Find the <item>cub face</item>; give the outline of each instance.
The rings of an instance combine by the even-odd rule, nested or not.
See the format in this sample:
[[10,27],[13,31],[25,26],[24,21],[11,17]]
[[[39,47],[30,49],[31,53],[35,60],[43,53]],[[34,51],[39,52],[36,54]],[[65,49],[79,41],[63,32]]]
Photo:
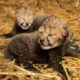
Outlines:
[[42,49],[48,49],[55,48],[59,46],[63,43],[64,40],[67,35],[67,26],[68,26],[66,21],[63,20],[59,18],[52,16],[54,17],[50,17],[45,20],[42,25],[39,29],[39,31],[40,37],[38,41]]
[[32,25],[33,21],[33,15],[32,11],[28,8],[22,7],[24,8],[21,8],[17,11],[16,16],[17,25],[20,27],[24,30],[30,29],[28,28]]

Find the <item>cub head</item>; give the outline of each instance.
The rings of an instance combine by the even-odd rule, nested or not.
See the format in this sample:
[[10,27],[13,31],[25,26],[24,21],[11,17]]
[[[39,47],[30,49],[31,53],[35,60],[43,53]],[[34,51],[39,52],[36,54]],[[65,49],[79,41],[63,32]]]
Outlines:
[[66,38],[68,34],[67,29],[68,25],[67,22],[62,19],[58,18],[53,16],[54,17],[50,17],[45,20],[42,25],[39,29],[39,31],[40,37],[38,41],[42,49],[49,49],[59,47],[61,44],[62,46],[62,44]]
[[29,8],[23,7],[21,8],[17,11],[16,16],[17,25],[23,29],[24,30],[30,29],[28,28],[32,25],[33,21],[33,13],[32,12]]

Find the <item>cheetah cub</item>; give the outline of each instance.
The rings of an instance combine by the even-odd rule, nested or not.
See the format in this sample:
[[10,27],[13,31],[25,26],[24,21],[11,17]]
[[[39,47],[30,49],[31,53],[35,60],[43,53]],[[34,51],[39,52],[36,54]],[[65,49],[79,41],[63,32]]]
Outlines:
[[38,42],[43,50],[47,51],[48,52],[50,61],[53,67],[59,71],[62,72],[62,68],[60,64],[59,66],[59,63],[62,59],[62,54],[63,56],[61,49],[62,51],[62,48],[64,44],[64,43],[66,40],[68,36],[68,32],[67,27],[68,29],[68,23],[64,20],[60,18],[54,16],[52,17],[47,18],[45,21],[44,20],[42,25],[39,29],[39,33],[40,37],[39,36]]
[[67,22],[62,19],[61,19],[57,17],[54,16],[52,17],[47,18],[45,21],[44,20],[42,25],[39,29],[40,37],[38,41],[39,41],[41,48],[46,50],[49,49],[55,48],[62,45],[65,41],[68,35],[68,29],[67,31],[68,26]]
[[8,38],[20,33],[26,33],[24,32],[30,33],[28,32],[33,32],[39,29],[39,28],[45,19],[49,17],[50,15],[45,14],[40,16],[35,16],[34,17],[33,12],[30,8],[23,7],[19,9],[18,10],[16,13],[16,18],[15,25],[13,27],[12,32],[11,32],[7,34],[0,35],[0,37],[3,37]]
[[48,55],[46,54],[45,56],[45,51],[41,49],[39,43],[38,45],[39,32],[37,31],[30,33],[23,33],[16,35],[13,37],[12,37],[10,41],[7,45],[4,51],[5,57],[6,58],[11,59],[9,60],[14,60],[14,58],[16,62],[18,65],[22,65],[21,64],[25,67],[24,68],[30,67],[33,65],[31,64],[38,63],[44,63],[48,62]]

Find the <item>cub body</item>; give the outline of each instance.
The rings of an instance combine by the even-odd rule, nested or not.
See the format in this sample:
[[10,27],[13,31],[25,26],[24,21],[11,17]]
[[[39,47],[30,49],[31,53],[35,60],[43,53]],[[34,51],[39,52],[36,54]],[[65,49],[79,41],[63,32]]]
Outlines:
[[65,54],[62,54],[62,47],[63,47],[66,40],[68,36],[68,29],[67,31],[68,25],[66,21],[60,18],[54,16],[52,17],[47,18],[45,21],[44,20],[42,25],[39,29],[39,33],[40,37],[38,40],[38,41],[40,45],[43,50],[48,51],[49,57],[50,60],[53,67],[58,70],[62,72],[63,71],[61,65],[58,63],[62,60],[62,56]]
[[7,45],[5,51],[5,57],[11,59],[11,60],[15,59],[15,60],[18,65],[23,64],[25,67],[31,65],[31,64],[39,62],[39,63],[43,63],[47,62],[48,58],[48,55],[45,55],[45,54],[44,50],[41,49],[39,44],[38,43],[39,33],[38,32],[34,32],[32,33],[24,33],[17,35],[14,37],[12,39]]
[[28,8],[23,7],[19,9],[16,13],[16,18],[15,25],[13,27],[12,32],[11,32],[7,34],[0,35],[2,37],[9,38],[17,34],[21,33],[25,33],[26,31],[26,33],[33,32],[39,29],[39,28],[43,22],[46,18],[50,17],[50,15],[46,15],[46,14],[39,16],[34,16],[32,10]]

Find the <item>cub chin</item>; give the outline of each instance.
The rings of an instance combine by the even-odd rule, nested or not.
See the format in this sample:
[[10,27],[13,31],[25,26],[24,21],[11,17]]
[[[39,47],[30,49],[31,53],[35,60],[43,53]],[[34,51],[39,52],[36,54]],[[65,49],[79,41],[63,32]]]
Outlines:
[[45,22],[44,20],[42,25],[39,29],[39,34],[40,36],[38,42],[43,50],[48,51],[49,57],[50,60],[54,68],[62,72],[62,70],[59,64],[59,63],[62,59],[62,55],[63,55],[61,51],[65,41],[66,41],[68,34],[68,29],[67,31],[68,25],[68,23],[64,20],[60,18],[54,16],[52,17],[51,17],[45,20]]
[[38,45],[39,32],[35,31],[37,32],[29,33],[25,33],[19,34],[13,37],[9,43],[8,43],[4,52],[5,53],[5,57],[12,60],[15,59],[15,60],[18,65],[22,65],[21,64],[26,68],[30,66],[35,63],[44,63],[48,62],[48,55],[46,54],[45,56],[45,51],[41,49],[39,43]]
[[11,37],[17,34],[21,33],[25,33],[26,31],[26,33],[33,32],[39,29],[39,28],[44,20],[50,16],[50,15],[45,14],[40,16],[35,16],[33,15],[33,11],[29,8],[25,7],[21,7],[23,8],[18,9],[16,13],[16,17],[15,24],[13,27],[12,32],[11,32],[7,34],[0,35],[0,37],[10,38]]

